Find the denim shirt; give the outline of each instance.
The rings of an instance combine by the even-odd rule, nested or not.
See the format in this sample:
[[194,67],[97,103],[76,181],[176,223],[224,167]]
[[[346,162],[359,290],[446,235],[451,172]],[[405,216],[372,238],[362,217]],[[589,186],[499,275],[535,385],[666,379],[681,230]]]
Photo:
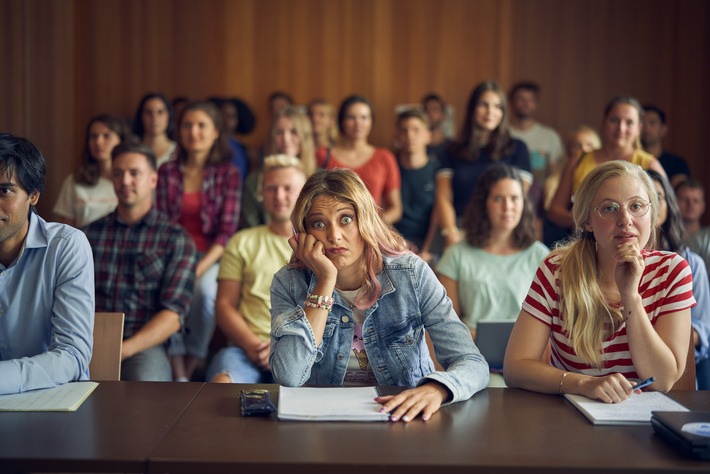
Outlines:
[[[468,399],[476,392],[486,387],[489,380],[488,364],[473,343],[469,329],[459,320],[445,291],[428,264],[412,253],[384,259],[383,271],[377,277],[382,287],[379,299],[364,313],[363,334],[365,350],[378,383],[383,386],[417,386],[432,380],[447,386],[452,395],[451,402]],[[286,266],[275,275],[271,288],[271,312],[272,316],[270,366],[275,380],[284,386],[317,385],[343,385],[353,338],[355,321],[350,306],[337,292],[333,295],[335,302],[328,316],[321,344],[317,348],[314,334],[303,308],[303,303],[316,285],[316,278],[310,271]],[[435,371],[425,340],[425,329],[434,343],[437,359],[447,371]]]

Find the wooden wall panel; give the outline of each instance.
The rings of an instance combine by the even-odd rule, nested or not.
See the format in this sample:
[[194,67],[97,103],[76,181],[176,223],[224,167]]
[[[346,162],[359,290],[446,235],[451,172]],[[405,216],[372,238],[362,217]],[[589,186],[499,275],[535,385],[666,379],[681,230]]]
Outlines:
[[419,101],[425,92],[438,91],[455,107],[459,120],[473,85],[485,79],[497,79],[507,88],[517,79],[533,79],[544,87],[539,118],[564,132],[582,121],[598,128],[605,102],[622,91],[665,108],[672,123],[667,147],[687,156],[696,175],[710,185],[710,168],[702,166],[707,124],[710,34],[710,1],[632,0],[621,2],[610,0],[269,0],[67,0],[52,2],[37,0],[0,0],[0,43],[8,54],[0,55],[0,81],[0,127],[26,135],[41,144],[53,167],[43,204],[52,204],[64,175],[78,161],[86,120],[103,111],[131,117],[140,97],[148,91],[199,98],[215,95],[238,95],[252,106],[257,116],[257,128],[245,141],[254,147],[263,143],[268,129],[267,96],[275,89],[287,90],[301,104],[319,95],[336,104],[354,91],[368,96],[374,104],[378,119],[371,138],[374,143],[388,147],[392,141],[395,105]]
[[26,107],[25,100],[27,96],[25,89],[26,67],[27,63],[26,59],[25,28],[27,23],[26,14],[26,4],[21,0],[0,0],[0,51],[3,51],[0,55],[0,131],[12,131],[22,134],[26,133],[25,113]]

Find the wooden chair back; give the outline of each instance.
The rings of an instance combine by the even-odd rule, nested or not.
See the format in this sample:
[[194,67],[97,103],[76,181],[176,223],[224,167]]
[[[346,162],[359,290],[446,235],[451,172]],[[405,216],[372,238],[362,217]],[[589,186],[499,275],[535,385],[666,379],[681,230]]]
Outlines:
[[121,356],[124,322],[124,313],[97,312],[95,315],[93,352],[90,364],[90,380],[116,381],[120,380],[121,367]]
[[674,384],[671,390],[696,390],[696,375],[695,354],[695,350],[693,342],[692,332],[691,330],[689,349],[686,361],[685,371],[678,381]]

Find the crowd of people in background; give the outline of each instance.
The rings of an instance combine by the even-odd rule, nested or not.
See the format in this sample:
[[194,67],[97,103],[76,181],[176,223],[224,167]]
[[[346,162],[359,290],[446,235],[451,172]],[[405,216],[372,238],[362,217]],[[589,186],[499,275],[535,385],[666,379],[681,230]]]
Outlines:
[[[506,359],[505,381],[511,385],[550,392],[566,390],[611,402],[623,400],[634,388],[625,378],[656,368],[659,389],[667,390],[680,375],[672,367],[684,344],[669,326],[660,305],[644,312],[636,290],[649,265],[676,273],[675,287],[653,290],[659,301],[671,292],[684,302],[666,310],[678,321],[689,315],[699,388],[710,389],[710,291],[707,270],[710,260],[710,230],[700,224],[705,207],[703,186],[693,178],[686,162],[662,147],[668,128],[664,110],[624,95],[613,98],[602,111],[599,128],[573,123],[562,135],[536,119],[541,90],[534,82],[518,82],[506,93],[496,81],[475,85],[457,128],[451,107],[435,92],[390,118],[360,94],[346,97],[338,107],[319,97],[301,106],[281,90],[270,95],[268,135],[260,147],[247,148],[242,138],[254,130],[255,115],[241,98],[215,97],[194,101],[153,92],[141,98],[131,121],[104,113],[88,121],[80,166],[64,181],[51,219],[85,230],[93,251],[96,279],[96,311],[126,312],[122,378],[138,380],[344,384],[385,383],[420,387],[401,396],[380,400],[400,418],[429,417],[442,404],[464,398],[485,386],[487,375],[467,380],[463,369],[479,374],[485,365],[475,346],[451,337],[467,328],[475,340],[478,321],[488,319],[517,320]],[[387,347],[362,335],[382,334],[396,327],[417,334],[423,327],[448,369],[434,376],[423,351],[411,355],[410,365],[422,370],[404,372],[396,368]],[[611,323],[610,340],[623,337],[629,361],[629,346],[651,341],[644,360],[621,368],[600,360],[601,336]],[[370,142],[372,129],[385,119],[396,123],[391,150]],[[354,324],[355,342],[348,340],[325,317],[331,312]],[[632,234],[610,237],[619,216],[628,219],[638,245],[627,245]],[[424,317],[413,324],[394,315],[409,310]],[[622,275],[613,268],[619,258],[629,267]],[[337,351],[351,352],[351,359],[340,362]],[[558,320],[561,310],[576,316]],[[600,320],[589,309],[609,315]],[[683,293],[692,277],[692,293]],[[343,248],[327,244],[342,239]],[[668,260],[662,250],[679,255]]]

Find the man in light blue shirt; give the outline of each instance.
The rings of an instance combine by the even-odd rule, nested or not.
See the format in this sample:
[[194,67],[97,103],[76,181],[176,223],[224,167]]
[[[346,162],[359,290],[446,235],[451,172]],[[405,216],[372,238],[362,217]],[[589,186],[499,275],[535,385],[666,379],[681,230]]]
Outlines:
[[70,381],[87,379],[92,350],[94,310],[94,289],[93,260],[90,245],[82,232],[67,225],[46,222],[36,214],[34,207],[44,189],[45,161],[38,149],[28,140],[1,132],[0,137],[0,394],[15,393],[59,385]]

